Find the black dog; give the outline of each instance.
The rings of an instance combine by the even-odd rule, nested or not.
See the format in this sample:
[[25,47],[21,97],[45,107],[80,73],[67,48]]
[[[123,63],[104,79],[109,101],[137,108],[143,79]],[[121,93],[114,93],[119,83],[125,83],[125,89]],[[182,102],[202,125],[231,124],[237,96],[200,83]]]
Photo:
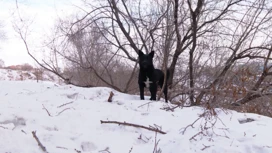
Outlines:
[[[152,51],[148,54],[144,54],[140,49],[138,54],[139,56],[139,61],[140,69],[138,81],[139,86],[140,90],[140,96],[141,100],[144,100],[144,87],[150,88],[149,89],[151,93],[151,97],[150,100],[156,100],[157,87],[158,85],[162,88],[164,80],[164,74],[161,70],[157,69],[155,69],[153,63],[154,51]],[[167,96],[167,84],[166,84],[163,91],[165,96],[165,99],[166,103],[168,101]],[[168,80],[168,76],[167,74],[167,78]]]

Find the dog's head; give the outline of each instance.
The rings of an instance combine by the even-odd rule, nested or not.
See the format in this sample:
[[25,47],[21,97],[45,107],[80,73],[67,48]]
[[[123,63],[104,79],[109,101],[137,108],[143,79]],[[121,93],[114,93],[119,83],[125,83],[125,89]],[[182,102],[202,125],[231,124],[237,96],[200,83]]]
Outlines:
[[148,54],[144,54],[140,49],[138,53],[139,57],[139,64],[141,68],[145,69],[154,68],[153,63],[154,51],[152,51]]

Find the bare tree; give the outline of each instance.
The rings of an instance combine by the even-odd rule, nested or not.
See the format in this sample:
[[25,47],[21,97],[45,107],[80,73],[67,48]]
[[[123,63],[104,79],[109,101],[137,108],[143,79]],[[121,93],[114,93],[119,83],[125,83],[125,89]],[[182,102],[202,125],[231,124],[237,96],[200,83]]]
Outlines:
[[[213,88],[218,88],[231,68],[234,64],[247,58],[251,59],[266,58],[266,54],[259,54],[262,52],[268,51],[270,47],[267,43],[269,36],[263,34],[263,30],[271,26],[268,22],[271,18],[271,9],[265,8],[263,7],[271,7],[271,3],[267,1],[261,1],[257,0],[250,3],[241,4],[240,7],[245,7],[247,11],[243,11],[242,16],[237,14],[238,18],[232,17],[232,19],[224,24],[231,24],[237,26],[232,29],[230,28],[231,35],[226,35],[225,38],[229,41],[225,41],[224,51],[229,54],[229,56],[226,61],[221,71],[211,83],[203,90],[199,94],[196,99],[196,103],[199,104],[203,98],[204,95]],[[258,39],[258,37],[265,37],[264,41],[257,43],[254,42],[255,39]],[[223,23],[225,22],[220,22]]]
[[[169,71],[168,82],[172,96],[176,98],[181,97],[183,102],[187,102],[191,105],[199,105],[205,103],[229,103],[236,101],[240,104],[244,104],[257,98],[270,95],[269,79],[271,80],[270,64],[272,16],[272,2],[265,0],[205,0],[147,0],[143,1],[108,0],[96,2],[83,1],[83,7],[79,7],[79,13],[70,18],[60,20],[50,39],[46,43],[51,56],[48,61],[36,61],[68,82],[76,85],[89,87],[96,86],[108,86],[122,92],[130,92],[137,88],[137,54],[140,49],[145,52],[156,51],[155,66],[164,70],[165,74]],[[264,69],[252,73],[248,67],[248,63],[257,63]],[[64,71],[59,70],[60,60],[66,66]],[[21,37],[27,46],[24,35],[21,30]]]

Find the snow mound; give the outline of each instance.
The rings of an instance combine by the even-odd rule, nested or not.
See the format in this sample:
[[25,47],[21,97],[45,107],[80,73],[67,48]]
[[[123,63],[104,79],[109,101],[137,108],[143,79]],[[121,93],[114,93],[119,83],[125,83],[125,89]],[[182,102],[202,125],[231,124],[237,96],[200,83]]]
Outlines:
[[[272,119],[260,115],[239,113],[232,111],[215,110],[219,118],[212,118],[208,122],[203,118],[199,118],[199,115],[203,113],[203,109],[199,107],[193,107],[177,109],[173,112],[161,109],[170,106],[161,100],[160,102],[140,101],[138,95],[129,95],[120,93],[112,89],[100,87],[94,88],[80,88],[69,85],[60,85],[49,81],[39,82],[29,80],[25,81],[0,81],[0,131],[1,135],[0,140],[0,153],[10,152],[13,153],[42,153],[42,150],[34,136],[34,134],[49,153],[73,153],[77,152],[86,153],[130,153],[153,153],[154,147],[157,141],[157,150],[161,150],[162,153],[193,153],[197,152],[210,153],[272,153],[272,145],[270,141],[272,138],[270,132],[272,128]],[[101,124],[101,120],[106,121],[116,121],[156,127],[167,134],[162,134],[140,128],[115,124]],[[106,102],[111,91],[114,93],[113,102]],[[248,120],[250,117],[250,122],[239,122]],[[193,126],[187,126],[193,123]]]

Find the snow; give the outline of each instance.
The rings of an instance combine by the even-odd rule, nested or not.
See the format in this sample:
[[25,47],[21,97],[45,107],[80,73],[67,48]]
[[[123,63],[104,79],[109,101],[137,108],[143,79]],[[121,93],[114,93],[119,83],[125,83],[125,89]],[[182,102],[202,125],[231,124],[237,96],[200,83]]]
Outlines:
[[[36,81],[32,80],[16,81],[2,80],[0,83],[0,153],[43,153],[36,140],[32,135],[32,131],[36,131],[36,135],[43,146],[45,146],[48,153],[74,153],[78,152],[85,153],[153,153],[155,141],[159,141],[157,147],[160,148],[162,153],[193,153],[197,152],[210,153],[272,153],[272,134],[270,134],[272,127],[272,118],[254,114],[239,113],[235,111],[216,109],[217,117],[211,117],[209,121],[202,118],[197,120],[204,111],[201,107],[176,108],[174,112],[170,111],[166,111],[161,109],[172,105],[167,104],[162,101],[149,103],[149,100],[141,101],[138,95],[131,95],[120,93],[112,89],[103,87],[91,88],[81,88],[69,85],[60,85],[56,83],[48,81]],[[114,121],[125,122],[147,126],[156,126],[168,134],[162,134],[144,129],[115,124],[101,124],[100,120],[107,121]],[[106,102],[111,91],[114,93],[113,102]],[[193,127],[187,126],[195,122]],[[247,120],[251,122],[242,123]]]

